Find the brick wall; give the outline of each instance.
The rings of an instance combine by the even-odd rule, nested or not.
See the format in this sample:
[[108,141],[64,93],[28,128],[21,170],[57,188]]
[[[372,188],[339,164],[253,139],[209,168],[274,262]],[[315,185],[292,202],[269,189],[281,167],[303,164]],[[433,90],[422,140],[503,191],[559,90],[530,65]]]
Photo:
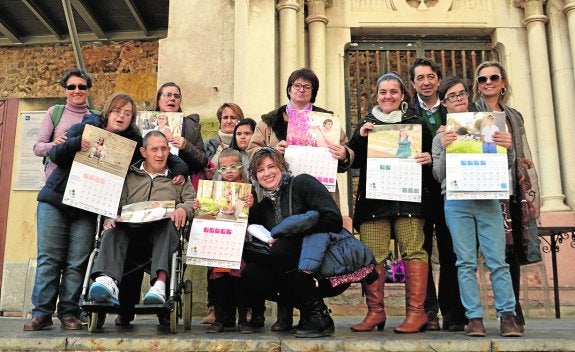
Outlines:
[[[96,108],[101,108],[106,98],[111,94],[118,91],[124,91],[132,95],[136,100],[139,109],[148,109],[152,106],[156,91],[158,56],[158,41],[126,41],[125,42],[95,43],[86,43],[81,45],[86,71],[91,75],[93,80],[92,97]],[[43,98],[64,97],[63,88],[58,84],[59,78],[63,72],[70,68],[76,67],[72,46],[68,44],[59,44],[24,47],[5,47],[0,50],[0,97],[33,98]]]

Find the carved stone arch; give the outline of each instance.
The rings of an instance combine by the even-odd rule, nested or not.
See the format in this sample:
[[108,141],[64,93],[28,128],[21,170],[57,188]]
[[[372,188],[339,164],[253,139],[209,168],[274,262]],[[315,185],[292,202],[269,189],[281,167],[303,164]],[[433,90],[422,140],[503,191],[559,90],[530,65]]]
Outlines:
[[[423,6],[428,10],[434,12],[447,12],[450,10],[454,0],[438,0],[435,6],[429,8],[425,7],[425,0],[423,0]],[[421,11],[415,8],[414,8],[408,4],[407,0],[390,0],[392,7],[398,11],[402,12],[406,12]]]

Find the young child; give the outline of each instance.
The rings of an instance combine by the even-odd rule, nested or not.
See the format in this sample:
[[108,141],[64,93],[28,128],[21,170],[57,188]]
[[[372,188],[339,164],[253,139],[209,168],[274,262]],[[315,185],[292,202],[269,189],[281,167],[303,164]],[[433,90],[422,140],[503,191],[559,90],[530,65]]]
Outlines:
[[[211,268],[209,275],[210,284],[213,295],[215,314],[215,322],[210,325],[205,332],[210,333],[219,333],[224,331],[224,327],[232,327],[235,325],[236,307],[238,312],[238,331],[241,333],[253,333],[253,328],[247,321],[246,312],[247,308],[241,296],[240,287],[240,279],[241,271],[244,265],[242,261],[242,266],[239,270],[219,268]],[[221,173],[222,181],[247,183],[247,172],[243,169],[242,160],[242,156],[240,152],[231,148],[225,148],[218,157],[218,168],[217,172]],[[252,207],[253,203],[253,196],[250,194],[242,199],[248,207]],[[193,205],[195,210],[200,209],[200,203],[196,198]]]
[[[457,257],[458,278],[461,298],[469,323],[466,328],[466,335],[484,337],[486,333],[483,323],[483,313],[476,276],[477,262],[477,242],[491,273],[490,277],[493,289],[495,307],[500,321],[500,331],[502,336],[514,337],[523,336],[515,320],[515,301],[508,264],[505,261],[505,248],[506,244],[502,212],[499,200],[446,200],[444,205],[446,221],[452,236],[454,250]],[[438,90],[441,103],[449,113],[468,112],[468,93],[464,81],[454,76],[443,79]],[[446,131],[443,125],[433,140],[432,152],[433,158],[433,175],[442,185],[442,193],[445,194],[446,184],[446,147],[457,139],[457,133],[453,131]],[[497,131],[492,137],[495,143],[508,149],[508,159],[511,163],[513,151],[511,135],[507,132]]]

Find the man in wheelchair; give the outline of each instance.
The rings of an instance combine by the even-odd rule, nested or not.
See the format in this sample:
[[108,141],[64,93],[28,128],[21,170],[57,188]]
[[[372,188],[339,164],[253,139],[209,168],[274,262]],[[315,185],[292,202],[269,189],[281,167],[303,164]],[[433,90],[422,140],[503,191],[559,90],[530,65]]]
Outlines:
[[160,131],[151,131],[144,138],[140,151],[144,159],[130,166],[123,188],[120,206],[146,201],[175,201],[175,211],[166,214],[166,218],[158,221],[137,223],[122,222],[121,218],[115,219],[106,219],[99,252],[95,260],[90,276],[93,281],[88,294],[95,302],[119,304],[119,291],[118,287],[121,282],[129,246],[131,242],[151,250],[150,289],[144,297],[144,304],[164,304],[166,299],[166,291],[171,255],[177,250],[179,243],[179,231],[193,216],[193,200],[196,195],[191,182],[186,182],[182,185],[173,185],[172,175],[166,164],[170,150],[166,137]]

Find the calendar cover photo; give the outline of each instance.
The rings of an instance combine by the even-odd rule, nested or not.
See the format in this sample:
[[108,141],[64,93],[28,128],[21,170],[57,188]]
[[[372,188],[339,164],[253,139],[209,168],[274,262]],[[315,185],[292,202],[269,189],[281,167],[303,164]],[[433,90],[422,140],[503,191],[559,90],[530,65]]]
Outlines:
[[421,165],[415,161],[414,156],[422,151],[422,126],[418,124],[385,124],[383,125],[375,125],[373,130],[368,135],[368,144],[366,174],[366,198],[374,199],[421,202]]
[[328,148],[332,144],[339,144],[341,129],[341,124],[338,117],[330,113],[324,113],[315,111],[293,110],[288,111],[288,124],[286,140],[288,144],[285,153],[285,158],[290,166],[290,170],[294,176],[305,173],[315,177],[319,181],[331,192],[335,192],[336,188],[337,168],[338,160],[333,157]]
[[[170,112],[148,111],[139,111],[136,122],[144,137],[149,132],[153,130],[157,130],[161,132],[169,139],[173,137],[180,136],[182,135],[183,112]],[[170,144],[170,152],[175,155],[178,155],[179,149]]]
[[175,200],[169,200],[167,201],[146,201],[129,204],[122,206],[120,217],[115,221],[119,222],[140,223],[153,222],[168,218],[171,212],[175,211]]
[[446,199],[450,200],[467,199],[508,199],[509,195],[508,166],[507,149],[494,143],[493,136],[497,131],[506,132],[505,114],[501,112],[468,112],[448,114],[446,129],[457,132],[458,138],[446,148]]
[[475,154],[482,153],[496,153],[507,154],[506,148],[496,145],[493,141],[492,137],[495,132],[500,131],[507,131],[504,112],[466,112],[464,113],[451,113],[447,114],[447,119],[446,130],[451,130],[457,133],[458,139],[446,148],[447,153]]
[[199,180],[197,195],[200,206],[195,212],[190,232],[186,263],[188,264],[232,269],[240,269],[243,244],[245,239],[249,209],[244,201],[251,193],[251,184],[220,181]]
[[136,147],[136,142],[116,134],[90,125],[86,125],[82,137],[90,142],[90,148],[86,151],[80,151],[76,153],[70,172],[63,198],[63,204],[72,206],[109,217],[116,217],[125,177],[134,151]]

